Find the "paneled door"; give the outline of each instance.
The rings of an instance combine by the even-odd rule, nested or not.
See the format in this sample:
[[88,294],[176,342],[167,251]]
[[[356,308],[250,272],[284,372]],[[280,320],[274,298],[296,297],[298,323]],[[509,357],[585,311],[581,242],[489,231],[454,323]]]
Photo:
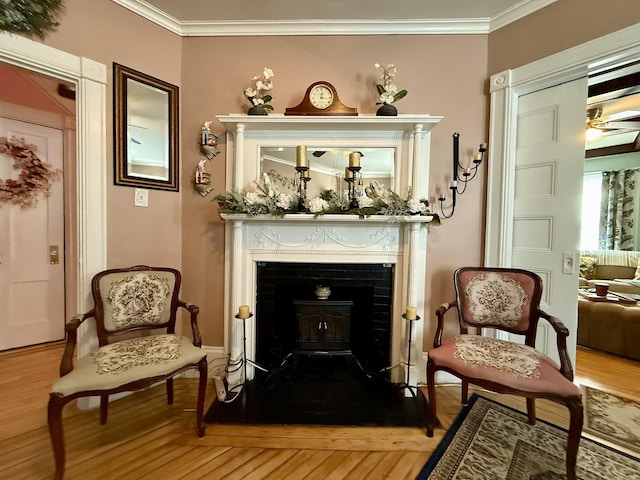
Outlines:
[[[10,203],[0,203],[0,350],[64,339],[65,306],[63,181],[61,176],[53,184],[50,196],[40,196],[37,205],[26,209]],[[63,169],[63,134],[61,130],[8,119],[0,117],[0,137],[10,137],[24,138],[27,144],[34,145],[37,157],[51,164],[54,169]],[[3,180],[19,178],[20,170],[13,169],[13,158],[6,154],[0,154],[0,176]]]
[[[512,266],[535,271],[543,280],[542,309],[558,317],[569,329],[568,347],[574,362],[577,331],[577,296],[581,198],[584,163],[584,140],[587,87],[586,77],[522,96],[518,103],[513,222]],[[555,334],[545,321],[540,321],[536,347],[558,360],[555,344]]]

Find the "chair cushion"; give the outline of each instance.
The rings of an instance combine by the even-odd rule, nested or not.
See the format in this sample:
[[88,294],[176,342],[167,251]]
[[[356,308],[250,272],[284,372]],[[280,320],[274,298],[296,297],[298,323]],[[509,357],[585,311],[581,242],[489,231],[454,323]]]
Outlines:
[[72,371],[55,382],[52,388],[52,392],[68,395],[83,391],[112,389],[142,379],[166,375],[187,365],[195,364],[206,355],[200,348],[194,346],[189,338],[169,334],[135,338],[114,343],[100,347],[97,351],[78,359]]
[[558,365],[550,358],[528,346],[512,342],[475,335],[459,335],[444,341],[440,347],[430,350],[428,356],[437,366],[446,368],[470,379],[484,380],[489,381],[522,391],[536,393],[546,392],[565,397],[580,395],[580,389],[560,373]]

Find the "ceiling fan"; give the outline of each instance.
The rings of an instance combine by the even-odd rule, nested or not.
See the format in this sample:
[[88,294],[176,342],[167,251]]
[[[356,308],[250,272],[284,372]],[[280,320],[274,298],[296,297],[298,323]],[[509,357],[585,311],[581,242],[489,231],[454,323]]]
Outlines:
[[586,137],[587,141],[594,141],[606,134],[636,131],[640,131],[640,118],[637,111],[631,112],[626,112],[614,113],[609,115],[605,115],[603,107],[592,107],[587,109],[586,118]]

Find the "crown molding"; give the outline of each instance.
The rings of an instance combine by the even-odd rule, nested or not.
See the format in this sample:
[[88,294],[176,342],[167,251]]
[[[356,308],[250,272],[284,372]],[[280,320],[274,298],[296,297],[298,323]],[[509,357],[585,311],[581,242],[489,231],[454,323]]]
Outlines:
[[450,34],[454,35],[487,34],[551,4],[558,0],[525,0],[491,18],[404,19],[316,20],[288,20],[266,21],[242,20],[181,21],[157,8],[143,0],[111,0],[115,3],[180,36],[316,36],[339,35],[409,35]]
[[529,15],[556,2],[558,0],[522,0],[521,2],[501,12],[492,18],[490,24],[490,33],[505,26]]
[[282,20],[265,22],[261,21],[219,21],[197,22],[182,22],[182,36],[274,36],[278,35],[291,36],[364,35],[415,35],[438,34],[489,34],[489,19],[445,19],[423,20],[363,20]]

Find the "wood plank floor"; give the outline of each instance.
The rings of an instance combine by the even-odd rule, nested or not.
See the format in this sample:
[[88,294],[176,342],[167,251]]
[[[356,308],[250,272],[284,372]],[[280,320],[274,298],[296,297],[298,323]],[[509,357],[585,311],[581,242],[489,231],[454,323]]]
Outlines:
[[[111,403],[107,425],[99,426],[97,411],[79,411],[73,402],[64,409],[64,421],[67,449],[67,479],[243,479],[258,480],[307,479],[414,479],[459,411],[459,388],[455,386],[438,387],[439,417],[444,427],[437,430],[434,438],[427,438],[420,428],[371,428],[208,425],[206,437],[198,439],[194,427],[195,383],[190,379],[176,380],[175,404],[168,407],[163,386],[149,389]],[[0,479],[47,479],[52,477],[54,466],[46,422],[46,407],[50,386],[56,378],[63,345],[53,344],[0,353]],[[640,400],[639,363],[580,349],[576,368],[578,381],[605,388]],[[538,417],[566,427],[567,416],[563,408],[550,402],[539,401]],[[524,401],[500,395],[499,401],[523,410]],[[214,400],[214,389],[212,384],[208,390],[207,406]]]

